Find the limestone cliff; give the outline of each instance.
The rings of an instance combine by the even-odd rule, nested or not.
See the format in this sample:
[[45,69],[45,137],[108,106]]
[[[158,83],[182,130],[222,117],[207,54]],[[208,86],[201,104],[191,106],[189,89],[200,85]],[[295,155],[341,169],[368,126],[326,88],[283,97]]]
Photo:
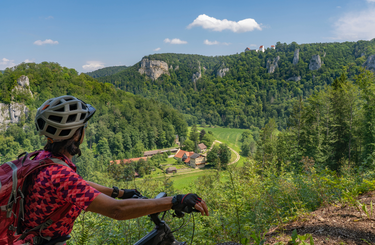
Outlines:
[[321,68],[322,63],[321,60],[321,59],[319,55],[313,55],[310,61],[309,65],[309,69],[312,70],[319,70],[317,69]]
[[0,103],[0,129],[5,129],[7,128],[9,123],[15,124],[20,122],[23,115],[25,116],[25,119],[28,115],[29,111],[27,107],[24,104],[12,102],[9,104]]
[[[9,104],[0,103],[0,130],[4,130],[4,129],[8,128],[10,123],[15,124],[20,122],[23,115],[26,119],[27,118],[29,111],[25,104],[20,103],[12,102]],[[12,96],[12,101],[17,95],[22,96],[29,96],[33,97],[30,87],[29,78],[23,75],[17,79],[17,85],[11,90]]]
[[375,72],[375,54],[370,56],[369,56],[365,63],[362,65],[368,70],[370,70]]
[[140,74],[145,74],[153,80],[155,80],[159,78],[162,74],[168,74],[169,76],[168,65],[166,62],[158,60],[150,60],[146,58],[143,58],[141,62],[141,68],[138,70]]
[[19,95],[24,96],[31,95],[29,96],[33,97],[33,95],[30,89],[29,77],[23,75],[17,79],[17,84],[12,90],[12,99],[14,99],[14,96]]
[[226,74],[229,70],[229,68],[221,68],[223,69],[219,69],[217,72],[217,76],[221,77],[221,78],[226,75]]
[[289,78],[285,81],[296,81],[296,82],[301,80],[301,76],[294,76]]
[[294,53],[293,61],[293,65],[296,65],[298,63],[299,59],[299,49],[296,49]]
[[195,74],[194,72],[192,76],[192,81],[194,84],[194,88],[196,91],[196,84],[197,80],[201,78],[202,76],[200,63],[198,60],[199,66],[198,65],[198,70]]
[[276,68],[278,68],[278,62],[280,59],[280,58],[278,55],[277,57],[273,59],[273,60],[272,62],[269,58],[267,61],[267,63],[266,68],[268,69],[268,73],[274,73]]

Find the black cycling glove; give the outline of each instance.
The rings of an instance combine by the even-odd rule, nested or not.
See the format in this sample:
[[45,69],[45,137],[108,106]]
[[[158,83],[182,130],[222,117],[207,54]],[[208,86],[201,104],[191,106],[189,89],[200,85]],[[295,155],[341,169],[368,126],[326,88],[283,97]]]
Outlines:
[[183,212],[190,213],[193,211],[195,211],[195,209],[193,209],[196,204],[201,202],[202,200],[197,194],[193,194],[189,193],[190,194],[182,195],[178,195],[174,196],[172,200],[172,205],[173,203],[172,209],[178,212]]
[[127,199],[135,197],[133,196],[137,197],[141,197],[142,195],[135,189],[121,189],[125,192],[124,193],[121,197],[117,197],[120,199]]

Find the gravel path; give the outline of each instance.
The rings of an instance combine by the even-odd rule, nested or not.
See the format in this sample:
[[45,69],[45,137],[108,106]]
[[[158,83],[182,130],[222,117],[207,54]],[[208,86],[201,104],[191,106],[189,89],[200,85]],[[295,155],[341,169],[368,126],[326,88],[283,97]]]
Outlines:
[[[235,153],[236,157],[236,159],[227,165],[229,165],[233,164],[239,161],[240,160],[240,156],[239,153],[230,147],[228,145],[228,147],[231,151]],[[223,144],[221,143],[223,142],[216,140],[212,143],[212,144],[210,148],[210,150],[211,150],[215,143]]]

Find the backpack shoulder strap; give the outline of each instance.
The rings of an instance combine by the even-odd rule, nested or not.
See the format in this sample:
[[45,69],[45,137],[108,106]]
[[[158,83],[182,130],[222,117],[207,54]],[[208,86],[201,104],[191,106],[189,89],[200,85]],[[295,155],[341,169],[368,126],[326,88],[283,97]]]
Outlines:
[[63,165],[70,168],[70,166],[63,161],[57,158],[49,158],[50,160],[57,164]]

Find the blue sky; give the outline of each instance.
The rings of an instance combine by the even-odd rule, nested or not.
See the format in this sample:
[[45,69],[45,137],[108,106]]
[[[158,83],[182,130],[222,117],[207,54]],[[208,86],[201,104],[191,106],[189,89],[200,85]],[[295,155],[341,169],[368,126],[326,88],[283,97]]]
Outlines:
[[375,38],[375,0],[287,1],[274,0],[264,1],[205,1],[201,0],[177,1],[90,1],[21,0],[17,1],[3,1],[0,5],[0,70],[25,62],[56,62],[69,68],[73,68],[80,72],[95,70],[102,67],[121,65],[130,66],[141,60],[143,56],[155,53],[182,53],[207,55],[211,56],[232,54],[243,51],[247,47],[253,49],[263,45],[268,47],[277,42],[290,43],[294,41],[298,43],[333,42],[368,40]]

